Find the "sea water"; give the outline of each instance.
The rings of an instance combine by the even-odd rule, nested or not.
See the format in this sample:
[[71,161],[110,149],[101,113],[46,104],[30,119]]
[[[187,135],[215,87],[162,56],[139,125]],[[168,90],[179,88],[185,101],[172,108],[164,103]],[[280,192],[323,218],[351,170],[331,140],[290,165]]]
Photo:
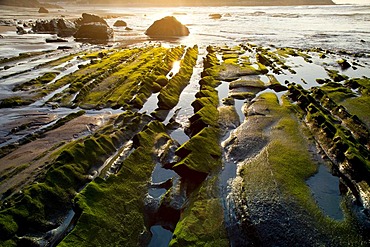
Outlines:
[[[130,13],[134,15],[124,17],[125,21],[135,30],[140,38],[153,21],[168,15],[173,15],[190,29],[190,35],[178,42],[190,45],[196,44],[200,45],[220,45],[224,44],[231,45],[248,42],[263,45],[287,46],[301,48],[320,47],[326,49],[341,49],[359,52],[370,52],[370,6],[360,6],[338,5],[333,6],[255,7],[195,7],[173,8],[138,8],[106,9],[107,12],[117,13]],[[208,16],[213,13],[220,13],[223,18],[215,20]],[[116,40],[126,38],[126,31],[124,37],[117,33]]]
[[[278,47],[310,48],[317,47],[333,50],[345,50],[351,52],[370,53],[370,5],[295,6],[253,7],[163,7],[111,7],[96,5],[83,6],[67,5],[63,9],[55,11],[55,16],[49,14],[47,18],[77,18],[82,12],[94,13],[104,17],[114,17],[106,19],[109,25],[113,27],[114,22],[119,19],[126,21],[131,30],[114,27],[115,38],[108,43],[112,45],[127,44],[135,45],[152,42],[145,34],[145,30],[155,21],[169,15],[173,15],[190,29],[190,36],[168,42],[164,41],[159,42],[189,45],[199,44],[199,46],[218,45],[227,45],[231,46],[247,42],[259,45],[274,45]],[[45,50],[56,48],[57,44],[46,44],[45,39],[51,36],[47,34],[41,35],[30,34],[18,35],[13,30],[2,34],[4,38],[0,40],[0,58],[14,56],[22,52]],[[9,8],[5,7],[0,10],[0,20],[33,20],[45,18],[31,9],[23,9],[25,15],[15,13]],[[66,45],[76,47],[82,44],[75,43],[72,37]],[[221,19],[213,19],[208,15],[218,13],[222,15]],[[16,12],[22,14],[22,9]]]

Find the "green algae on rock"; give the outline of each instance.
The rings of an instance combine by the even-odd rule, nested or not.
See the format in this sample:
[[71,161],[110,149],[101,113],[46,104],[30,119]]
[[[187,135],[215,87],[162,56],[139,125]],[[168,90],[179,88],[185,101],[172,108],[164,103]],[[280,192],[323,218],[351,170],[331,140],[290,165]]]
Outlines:
[[[59,246],[66,246],[77,245],[81,246],[102,245],[118,245],[137,246],[145,242],[145,230],[144,207],[144,201],[147,190],[147,185],[154,167],[154,157],[153,148],[159,138],[163,136],[169,139],[163,124],[157,121],[151,121],[143,131],[138,134],[139,142],[136,148],[123,162],[120,171],[114,176],[110,176],[107,180],[97,179],[88,185],[76,198],[76,202],[82,213],[76,226],[73,230],[62,242]],[[80,238],[84,239],[83,244]]]
[[[55,152],[54,159],[45,172],[38,180],[23,189],[22,192],[15,194],[7,199],[2,205],[7,205],[1,211],[4,216],[0,222],[1,228],[5,231],[3,236],[9,236],[10,241],[17,243],[26,239],[32,242],[32,238],[21,238],[17,237],[18,233],[26,232],[30,231],[40,233],[56,228],[58,219],[69,210],[73,207],[72,201],[78,190],[90,181],[88,174],[99,168],[109,156],[114,153],[116,149],[116,145],[121,145],[125,138],[131,139],[136,132],[142,128],[144,123],[134,122],[135,117],[140,117],[139,113],[126,113],[122,115],[121,121],[116,123],[116,128],[122,128],[129,136],[121,135],[111,126],[109,126],[94,135],[71,142]],[[8,228],[9,221],[15,223],[18,227]],[[113,140],[118,138],[118,142]],[[132,122],[126,122],[131,119]],[[69,116],[72,118],[77,116]]]
[[[305,119],[312,133],[316,140],[324,150],[337,170],[344,183],[348,186],[350,192],[348,194],[353,196],[357,202],[361,204],[363,207],[368,208],[370,196],[369,193],[369,172],[370,164],[368,161],[369,154],[368,145],[368,131],[361,131],[365,126],[358,118],[351,116],[350,112],[345,111],[345,108],[337,105],[334,101],[330,99],[330,91],[329,97],[324,94],[323,90],[315,89],[313,94],[317,99],[321,99],[321,104],[311,96],[309,91],[304,90],[298,86],[291,85],[290,88],[291,95],[290,96],[294,101],[298,100],[299,105],[305,114]],[[356,125],[361,127],[355,127]]]
[[[268,245],[273,243],[288,244],[292,239],[308,245],[324,243],[342,244],[352,240],[361,245],[362,239],[351,226],[352,222],[351,218],[340,223],[332,221],[323,214],[313,199],[305,181],[309,177],[316,171],[316,164],[309,150],[310,143],[303,134],[300,124],[291,113],[294,108],[285,98],[281,107],[277,101],[276,95],[263,93],[254,104],[263,104],[257,108],[264,109],[268,108],[267,115],[258,115],[247,117],[246,124],[254,118],[259,118],[261,123],[264,118],[271,118],[273,124],[268,127],[269,141],[258,154],[245,161],[239,171],[239,175],[242,181],[235,180],[235,190],[242,194],[243,201],[248,207],[237,206],[245,228],[254,230],[246,234],[253,243],[264,244]],[[276,239],[282,233],[278,230],[285,217],[289,217],[289,224],[292,228],[289,232]],[[258,208],[261,213],[258,217],[261,223],[257,225],[255,213],[252,213],[254,207]],[[295,232],[299,228],[304,229],[306,235],[312,237],[301,238],[300,231]],[[341,232],[340,237],[332,232]],[[274,231],[273,238],[269,236]]]
[[201,184],[197,190],[193,192],[191,197],[189,199],[190,203],[185,210],[182,215],[179,222],[176,227],[174,234],[169,246],[229,246],[229,242],[224,224],[223,211],[217,189],[216,191],[218,179],[217,176],[212,176]]
[[[70,114],[33,134],[1,148],[2,155],[9,154],[25,143],[39,139],[50,130],[60,127],[89,114],[100,114],[113,108],[119,115],[109,113],[109,120],[94,130],[53,145],[49,150],[39,154],[36,158],[45,161],[32,182],[22,187],[10,187],[2,196],[0,212],[0,245],[33,245],[56,238],[53,233],[61,227],[66,215],[74,211],[73,225],[62,232],[68,236],[61,240],[60,246],[117,245],[130,246],[149,245],[152,225],[160,225],[173,231],[171,246],[197,245],[228,246],[240,240],[244,245],[288,245],[295,242],[305,245],[347,245],[366,246],[368,242],[366,216],[370,205],[369,186],[369,78],[346,78],[347,71],[336,72],[326,61],[339,55],[328,51],[289,48],[263,47],[251,44],[244,44],[234,47],[207,47],[207,54],[198,53],[198,47],[179,46],[168,48],[157,45],[150,45],[137,48],[98,50],[80,57],[75,54],[42,65],[43,75],[19,86],[27,97],[11,97],[8,103],[9,107],[31,103],[49,94],[48,103],[41,107],[60,106],[96,110],[87,112],[60,108]],[[324,214],[313,197],[305,181],[317,171],[319,151],[314,148],[315,143],[319,145],[332,169],[340,178],[343,220],[335,220]],[[299,64],[320,63],[323,73],[322,85],[312,88],[289,84],[290,103],[284,95],[273,93],[288,90],[278,81],[292,76],[295,60]],[[193,92],[193,115],[180,124],[175,122],[181,109],[174,109],[191,78],[196,78],[200,73],[199,91]],[[31,161],[0,172],[0,185],[33,165]],[[56,66],[73,58],[78,70],[60,78],[45,71],[63,71]],[[224,192],[221,183],[226,162],[234,164],[237,176],[227,181],[230,191]],[[151,116],[138,112],[154,92],[161,101]],[[155,170],[164,168],[176,171],[164,171],[174,175],[158,183],[150,183]],[[171,131],[181,132],[183,128],[190,139],[181,145],[170,137]],[[11,130],[10,135],[18,135],[30,128],[26,122]],[[227,90],[223,106],[219,106],[218,87]],[[165,191],[157,198],[151,197],[150,189],[155,187]],[[203,58],[203,71],[193,69],[198,58]],[[162,123],[170,112],[174,115],[167,126]],[[327,55],[325,61],[317,55],[323,52]],[[245,120],[239,118],[239,111],[244,111]],[[235,217],[236,222],[230,222],[228,213]],[[231,203],[233,207],[229,209],[224,203]]]
[[31,104],[32,102],[31,100],[22,98],[20,96],[16,96],[14,97],[6,98],[1,100],[0,104],[0,108],[8,108],[22,106]]
[[39,77],[35,79],[33,79],[28,82],[18,85],[12,89],[14,90],[12,91],[17,91],[21,90],[26,91],[30,90],[33,88],[41,87],[41,86],[51,82],[53,80],[54,80],[59,73],[60,72],[48,72]]
[[163,87],[158,96],[158,108],[162,110],[169,110],[176,106],[179,100],[182,91],[189,83],[190,78],[192,74],[197,58],[198,54],[198,47],[194,46],[193,48],[189,47],[180,63],[180,68],[177,74],[170,78],[167,84]]

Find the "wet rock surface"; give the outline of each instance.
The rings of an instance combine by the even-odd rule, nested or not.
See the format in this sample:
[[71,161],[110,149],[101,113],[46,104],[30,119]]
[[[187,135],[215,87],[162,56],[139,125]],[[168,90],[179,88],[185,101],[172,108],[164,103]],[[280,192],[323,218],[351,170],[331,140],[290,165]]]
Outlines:
[[25,31],[23,27],[19,26],[17,26],[16,30],[17,28],[16,33],[20,35],[27,34],[27,33],[26,29]]
[[32,31],[35,33],[44,33],[57,34],[58,36],[65,37],[71,36],[75,33],[77,29],[75,24],[71,21],[64,19],[60,18],[62,19],[42,20],[37,20],[32,26]]
[[83,13],[81,18],[73,21],[62,18],[47,20],[37,20],[32,26],[32,32],[37,33],[45,33],[56,34],[61,37],[67,37],[74,36],[79,39],[100,39],[104,40],[109,39],[113,37],[113,29],[109,27],[106,21],[102,18],[96,15],[85,13]]
[[[292,241],[296,241],[305,246],[315,245],[325,238],[319,230],[313,227],[314,223],[311,216],[302,208],[284,194],[278,180],[277,176],[274,172],[274,168],[270,162],[269,146],[271,141],[271,130],[280,118],[280,116],[275,115],[274,110],[267,105],[264,99],[259,98],[248,106],[245,114],[248,116],[245,122],[234,131],[228,140],[225,141],[226,155],[227,158],[239,163],[238,167],[237,176],[232,185],[232,189],[235,202],[237,214],[241,222],[241,228],[249,245],[260,245],[264,246],[275,245],[289,245]],[[260,114],[251,114],[251,112],[260,112]],[[303,232],[305,234],[305,238],[300,237]]]
[[47,42],[45,43],[59,43],[68,42],[68,40],[60,38],[52,38],[44,40]]
[[88,23],[81,25],[73,36],[77,39],[83,39],[102,40],[106,40],[112,38],[114,33],[112,28],[102,23],[98,22],[93,22],[92,23]]
[[81,18],[76,21],[76,24],[79,26],[77,30],[74,34],[73,36],[77,39],[98,40],[107,40],[113,38],[114,32],[112,28],[110,28],[106,21],[102,18],[96,15],[85,13],[83,13]]
[[[246,43],[235,47],[194,47],[176,46],[170,48],[155,44],[133,48],[98,49],[86,52],[66,55],[63,51],[23,54],[13,60],[4,60],[4,80],[16,79],[21,75],[28,76],[26,81],[14,81],[8,93],[0,96],[1,115],[0,148],[0,244],[27,245],[89,246],[93,245],[122,246],[157,246],[161,236],[166,236],[165,246],[290,246],[296,243],[302,246],[341,246],[346,245],[367,246],[369,239],[369,124],[367,111],[369,86],[368,77],[354,78],[352,66],[337,72],[342,66],[337,61],[344,55],[332,53],[323,59],[319,52],[289,48],[263,47]],[[331,219],[320,207],[306,181],[323,165],[328,165],[340,181],[340,207],[344,216],[341,220]],[[289,81],[294,73],[312,63],[328,72],[322,84],[293,83]],[[80,21],[81,28],[88,25],[107,26],[100,17],[84,14]],[[14,73],[20,61],[27,65],[28,69]],[[348,55],[344,58],[352,65],[355,56]],[[31,67],[28,61],[45,61]],[[366,58],[357,58],[357,64],[365,63]]]
[[101,23],[105,25],[108,25],[106,21],[102,18],[96,15],[87,13],[83,13],[82,16],[82,18],[80,18],[75,22],[79,25],[81,25],[89,23]]

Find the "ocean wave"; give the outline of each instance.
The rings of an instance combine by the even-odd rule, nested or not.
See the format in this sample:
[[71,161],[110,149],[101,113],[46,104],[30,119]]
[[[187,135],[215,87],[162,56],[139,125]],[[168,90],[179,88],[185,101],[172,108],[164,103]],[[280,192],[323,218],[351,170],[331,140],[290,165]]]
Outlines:
[[240,35],[249,35],[258,36],[265,35],[269,35],[273,36],[274,35],[278,35],[277,33],[267,32],[262,33],[258,33],[251,31],[244,31],[246,30],[240,31],[236,31],[224,30],[220,30],[221,33],[226,33]]
[[337,37],[342,35],[337,34],[321,33],[314,33],[316,34],[311,34],[305,35],[306,37],[317,38],[332,38]]
[[250,13],[250,16],[261,16],[266,15],[266,12],[262,11],[256,11],[252,13]]
[[285,13],[277,13],[275,14],[268,15],[272,17],[285,18],[298,18],[301,16],[297,14]]
[[291,13],[269,13],[262,11],[254,11],[256,12],[248,13],[243,13],[239,16],[253,16],[257,17],[262,16],[272,17],[283,18],[299,18],[300,16],[299,14]]

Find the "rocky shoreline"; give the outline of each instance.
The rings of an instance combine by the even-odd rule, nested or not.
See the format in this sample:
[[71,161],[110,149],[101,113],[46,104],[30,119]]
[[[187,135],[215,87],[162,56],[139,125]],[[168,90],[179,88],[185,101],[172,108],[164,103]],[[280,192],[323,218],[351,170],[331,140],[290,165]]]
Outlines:
[[[1,79],[7,83],[0,97],[0,165],[0,245],[19,246],[89,246],[93,245],[122,246],[231,246],[287,246],[295,243],[300,246],[339,246],[344,245],[367,246],[370,240],[369,191],[370,178],[369,147],[369,99],[370,79],[366,77],[369,55],[339,51],[255,45],[247,42],[234,46],[163,45],[154,41],[149,44],[132,47],[113,47],[101,45],[92,49],[53,50],[23,54],[0,61]],[[344,219],[333,219],[323,211],[306,181],[323,165],[330,167],[339,182],[340,204]],[[109,27],[103,18],[83,13],[74,31],[86,24]],[[38,22],[40,27],[51,26],[55,33],[72,35],[67,26],[52,20]],[[188,31],[177,33],[172,30],[158,36],[189,35]],[[324,76],[312,80],[307,74],[314,74],[319,70]],[[164,234],[169,237],[161,243],[157,237]],[[184,114],[180,106],[188,108],[192,111]]]

